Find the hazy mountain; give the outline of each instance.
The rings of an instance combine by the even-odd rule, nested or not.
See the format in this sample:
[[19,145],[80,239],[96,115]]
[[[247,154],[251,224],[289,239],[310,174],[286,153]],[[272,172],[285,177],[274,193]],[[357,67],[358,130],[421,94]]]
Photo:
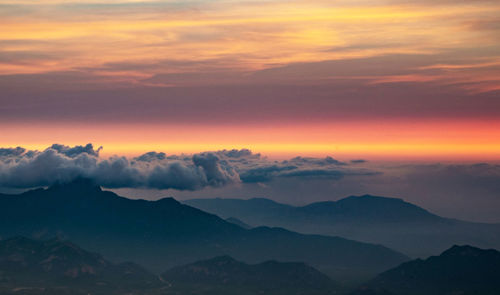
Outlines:
[[379,291],[386,290],[396,295],[453,295],[451,294],[470,295],[474,294],[481,295],[489,295],[500,294],[500,252],[493,250],[484,250],[469,246],[454,246],[438,256],[434,256],[424,260],[419,259],[408,262],[381,274],[367,284],[367,288]]
[[253,227],[249,225],[238,219],[233,217],[230,217],[225,219],[227,222],[235,224],[245,229],[250,229]]
[[85,251],[73,243],[57,239],[45,240],[35,240],[22,237],[16,237],[0,241],[0,294],[31,294],[35,295],[48,294],[52,295],[57,294],[145,294],[149,295],[202,294],[266,294],[271,295],[292,294],[336,294],[339,288],[331,279],[317,270],[303,263],[269,261],[259,264],[249,265],[235,260],[227,255],[183,266],[174,267],[160,276],[153,275],[139,266],[131,263],[113,264],[98,254]]
[[4,195],[0,197],[0,236],[5,237],[20,235],[35,237],[50,237],[57,236],[69,239],[88,249],[98,252],[115,261],[135,261],[153,271],[163,271],[167,268],[221,255],[228,255],[249,263],[258,263],[266,260],[293,261],[303,261],[335,277],[350,277],[364,275],[373,275],[408,260],[406,256],[381,246],[347,240],[342,238],[300,234],[277,228],[260,227],[249,230],[228,222],[216,216],[180,203],[170,197],[157,201],[131,200],[101,189],[87,180],[81,179],[69,184],[53,186],[47,189],[37,189],[18,195]]
[[235,217],[252,226],[277,226],[303,233],[339,236],[366,242],[382,244],[412,256],[417,256],[425,257],[439,253],[454,244],[473,244],[483,247],[500,248],[500,224],[489,224],[473,223],[440,217],[412,204],[399,199],[365,195],[359,197],[353,196],[342,199],[338,201],[314,203],[306,206],[298,207],[282,204],[266,199],[251,199],[247,200],[231,199],[194,199],[185,201],[184,203],[202,210],[216,214],[223,218]]
[[98,254],[86,251],[70,242],[57,239],[45,240],[35,240],[23,237],[16,237],[0,241],[0,294],[30,294],[34,295],[75,294],[144,294],[150,295],[201,294],[240,294],[244,295],[257,294],[279,295],[284,294],[308,294],[313,295],[338,293],[339,287],[331,279],[317,270],[303,263],[268,261],[259,264],[251,265],[237,261],[228,256],[222,256],[182,266],[175,267],[165,272],[160,276],[153,275],[139,266],[132,263],[113,264]]
[[143,294],[151,290],[160,288],[162,284],[158,277],[150,273],[139,266],[131,263],[113,264],[97,254],[85,251],[74,244],[56,239],[40,241],[19,237],[0,241],[0,294],[12,293],[19,294],[119,294]]
[[228,256],[221,256],[215,258],[173,268],[162,275],[163,280],[171,285],[171,289],[176,290],[183,294],[267,294],[281,294],[285,295],[302,294],[334,294],[338,292],[338,285],[325,275],[313,268],[303,263],[269,261],[253,265],[246,264],[235,260]]

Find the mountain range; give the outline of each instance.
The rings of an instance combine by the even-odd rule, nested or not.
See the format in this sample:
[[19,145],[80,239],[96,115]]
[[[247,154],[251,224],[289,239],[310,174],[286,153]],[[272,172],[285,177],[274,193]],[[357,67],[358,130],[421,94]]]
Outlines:
[[339,280],[345,280],[372,276],[408,260],[407,256],[383,246],[358,242],[338,237],[300,234],[279,228],[261,227],[246,229],[225,220],[217,216],[180,203],[170,197],[156,201],[134,200],[121,197],[110,191],[104,191],[97,185],[86,179],[79,179],[70,183],[54,185],[46,189],[32,190],[19,195],[0,195],[0,236],[4,238],[20,235],[44,239],[56,237],[70,240],[85,248],[102,254],[112,261],[134,261],[157,273],[174,266],[181,265],[217,256],[228,255],[246,263],[259,263],[266,260],[291,261],[302,261]]
[[313,203],[305,206],[294,206],[278,203],[268,199],[258,198],[245,200],[237,199],[194,199],[183,201],[189,205],[225,218],[236,218],[249,226],[273,226],[280,227],[306,234],[316,234],[336,236],[372,243],[381,244],[414,257],[426,257],[439,253],[455,244],[470,244],[485,248],[495,248],[500,249],[500,224],[494,224],[474,223],[441,217],[415,205],[396,198],[391,198],[366,195],[348,197],[337,201]]
[[139,266],[132,263],[113,264],[98,254],[89,252],[70,242],[58,239],[44,240],[33,240],[22,236],[0,241],[0,294],[30,294],[34,295],[49,294],[100,294],[140,294],[145,295],[206,294],[238,294],[249,295],[253,294],[286,295],[300,294],[323,295],[338,293],[339,287],[328,277],[317,270],[303,263],[268,261],[259,264],[249,265],[235,260],[227,255],[172,268],[159,276],[153,275]]
[[485,250],[470,246],[454,246],[437,256],[432,256],[425,260],[417,259],[403,264],[379,275],[360,290],[366,294],[370,292],[374,294],[415,295],[425,294],[430,295],[493,295],[500,294],[500,252],[491,249]]
[[208,260],[200,261],[187,265],[175,267],[162,274],[163,280],[171,285],[173,289],[178,290],[182,294],[190,294],[193,290],[197,290],[197,294],[215,294],[219,295],[228,294],[273,294],[277,295],[304,294],[316,295],[323,294],[335,294],[339,292],[339,286],[328,277],[317,270],[303,263],[268,261],[262,263],[251,265],[237,261],[228,256],[220,256]]
[[99,254],[87,251],[71,242],[59,239],[37,240],[21,237],[15,237],[5,240],[0,240],[0,294],[14,295],[122,295],[223,295],[227,294],[258,295],[318,295],[339,294],[364,295],[491,295],[500,294],[500,252],[493,250],[485,250],[470,246],[454,246],[437,256],[433,256],[425,260],[419,259],[403,263],[395,268],[385,271],[362,285],[352,292],[347,290],[316,269],[301,262],[289,262],[267,261],[256,264],[249,264],[238,261],[229,256],[221,256],[171,268],[158,276],[133,263],[112,263]]

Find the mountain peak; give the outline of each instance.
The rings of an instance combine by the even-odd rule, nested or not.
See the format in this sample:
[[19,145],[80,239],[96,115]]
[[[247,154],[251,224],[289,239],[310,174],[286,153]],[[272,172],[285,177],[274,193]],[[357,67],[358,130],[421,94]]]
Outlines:
[[461,245],[463,246],[457,245],[455,245],[450,248],[442,253],[441,256],[476,256],[482,253],[486,253],[484,252],[488,250],[483,250],[479,248],[468,245]]
[[181,203],[174,198],[172,197],[165,197],[155,201],[159,204],[170,204],[181,205]]
[[339,200],[338,203],[339,201],[356,200],[370,200],[377,201],[396,202],[404,202],[402,199],[398,198],[386,197],[373,195],[367,194],[363,194],[365,195],[355,196],[350,196]]
[[67,191],[83,193],[98,192],[102,191],[100,186],[96,184],[96,182],[89,178],[79,177],[68,182],[59,182],[54,184],[50,186],[48,190],[55,191]]

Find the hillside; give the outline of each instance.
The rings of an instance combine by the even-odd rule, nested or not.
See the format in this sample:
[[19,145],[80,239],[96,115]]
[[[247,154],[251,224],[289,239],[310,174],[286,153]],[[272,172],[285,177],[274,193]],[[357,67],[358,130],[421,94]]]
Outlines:
[[313,295],[326,294],[333,294],[338,292],[338,286],[329,278],[315,269],[303,263],[268,261],[258,264],[250,265],[235,260],[228,256],[222,256],[198,262],[187,265],[176,267],[162,274],[163,280],[171,285],[171,289],[178,290],[183,293],[196,294],[290,294],[309,294]]
[[500,252],[493,250],[485,250],[469,246],[454,246],[438,256],[434,256],[424,260],[419,259],[404,263],[397,267],[381,274],[366,285],[376,290],[387,290],[396,295],[419,295],[423,294],[436,295],[450,295],[455,294],[470,295],[474,294],[487,295],[500,294]]
[[86,251],[72,243],[56,239],[41,241],[20,237],[0,241],[0,294],[31,292],[36,294],[45,292],[55,294],[121,294],[125,293],[138,294],[148,292],[159,288],[162,284],[158,278],[141,267],[132,263],[113,264],[100,255]]

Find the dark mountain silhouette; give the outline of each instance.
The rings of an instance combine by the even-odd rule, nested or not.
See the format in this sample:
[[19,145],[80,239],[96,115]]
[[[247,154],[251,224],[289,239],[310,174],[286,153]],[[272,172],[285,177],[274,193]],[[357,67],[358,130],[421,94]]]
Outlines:
[[228,256],[222,256],[211,259],[197,262],[188,265],[176,267],[162,274],[163,280],[171,285],[171,289],[177,290],[183,294],[281,294],[285,295],[302,294],[334,294],[338,292],[339,286],[325,275],[313,268],[303,263],[269,261],[253,265],[246,264],[235,260]]
[[278,226],[302,233],[340,236],[356,240],[384,245],[415,257],[425,257],[439,253],[454,244],[472,244],[488,248],[500,248],[500,224],[489,224],[473,223],[440,217],[412,204],[399,199],[365,195],[359,197],[353,196],[345,198],[335,202],[321,202],[299,207],[282,204],[266,199],[251,199],[247,200],[231,199],[194,199],[185,201],[184,203],[208,212],[216,214],[224,218],[235,217],[252,226]]
[[357,242],[337,237],[300,234],[277,228],[260,227],[249,230],[228,222],[216,216],[180,203],[170,197],[156,201],[134,200],[127,199],[108,191],[102,191],[100,187],[85,179],[80,179],[68,184],[56,185],[46,189],[37,189],[18,195],[4,195],[0,197],[0,236],[5,237],[20,235],[42,238],[48,238],[56,236],[69,239],[87,249],[101,253],[114,261],[135,261],[153,271],[162,271],[167,268],[221,255],[228,255],[251,264],[273,259],[281,261],[303,261],[336,278],[366,275],[373,275],[408,260],[406,256],[382,246]]
[[387,290],[393,294],[398,295],[450,295],[454,294],[469,295],[477,294],[480,295],[489,295],[500,294],[500,252],[493,250],[484,250],[469,246],[454,246],[438,256],[433,256],[425,260],[419,259],[404,263],[397,267],[381,274],[367,284],[366,289],[371,289],[380,292],[380,290]]
[[11,239],[0,241],[0,294],[7,294],[11,293],[16,294],[86,294],[90,293],[95,294],[143,294],[154,289],[160,288],[162,284],[158,277],[150,273],[139,266],[132,263],[113,264],[97,254],[85,251],[74,244],[56,239],[44,241],[39,241],[21,237],[16,237]]

